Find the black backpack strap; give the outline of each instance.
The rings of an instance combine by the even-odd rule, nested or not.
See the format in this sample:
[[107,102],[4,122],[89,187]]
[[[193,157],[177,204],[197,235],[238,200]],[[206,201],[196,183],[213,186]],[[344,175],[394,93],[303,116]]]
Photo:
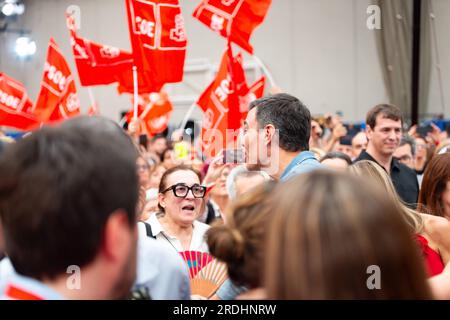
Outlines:
[[144,224],[146,231],[146,235],[149,237],[156,239],[156,236],[153,235],[151,225],[149,223],[145,222],[142,221],[143,225]]

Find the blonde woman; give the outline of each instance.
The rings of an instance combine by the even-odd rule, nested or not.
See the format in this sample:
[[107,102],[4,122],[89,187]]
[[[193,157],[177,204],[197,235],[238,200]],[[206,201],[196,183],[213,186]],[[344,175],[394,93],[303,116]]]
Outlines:
[[361,177],[373,180],[381,186],[386,191],[385,195],[394,201],[398,212],[400,212],[414,234],[421,248],[427,267],[428,273],[431,277],[439,274],[443,271],[445,266],[450,260],[450,222],[446,219],[441,217],[420,213],[406,206],[399,197],[386,171],[374,162],[365,160],[353,164],[350,168],[350,172]]

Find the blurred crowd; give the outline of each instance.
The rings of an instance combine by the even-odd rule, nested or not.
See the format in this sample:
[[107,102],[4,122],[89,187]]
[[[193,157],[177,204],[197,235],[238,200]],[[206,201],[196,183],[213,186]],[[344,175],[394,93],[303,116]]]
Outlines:
[[[450,135],[433,123],[426,132],[417,126],[407,127],[399,108],[388,104],[376,105],[368,111],[364,127],[346,125],[337,113],[314,118],[303,103],[289,94],[279,93],[252,102],[241,133],[243,161],[226,161],[223,153],[212,159],[203,159],[193,143],[177,131],[169,137],[158,135],[145,139],[136,136],[132,125],[127,132],[111,121],[100,117],[79,117],[55,127],[43,128],[14,143],[3,142],[0,158],[0,294],[7,299],[381,299],[450,299]],[[252,163],[249,155],[253,147],[266,150]]]

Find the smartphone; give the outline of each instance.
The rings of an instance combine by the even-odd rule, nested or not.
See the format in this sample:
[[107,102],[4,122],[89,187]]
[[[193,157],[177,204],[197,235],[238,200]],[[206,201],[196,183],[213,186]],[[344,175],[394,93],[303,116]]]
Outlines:
[[243,151],[240,149],[226,149],[224,150],[223,151],[223,163],[232,163],[237,164],[242,163],[244,162]]

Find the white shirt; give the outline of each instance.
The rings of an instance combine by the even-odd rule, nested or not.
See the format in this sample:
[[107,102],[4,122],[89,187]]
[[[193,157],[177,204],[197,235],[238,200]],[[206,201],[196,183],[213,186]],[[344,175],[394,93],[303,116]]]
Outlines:
[[[180,241],[175,237],[170,235],[166,232],[156,216],[156,214],[152,214],[146,222],[151,225],[152,233],[156,238],[156,240],[169,244],[172,248],[177,250],[179,252],[185,251],[182,246]],[[193,225],[193,232],[190,245],[189,247],[189,251],[196,251],[210,253],[206,242],[205,235],[206,231],[210,228],[210,226],[201,222],[194,220]]]

